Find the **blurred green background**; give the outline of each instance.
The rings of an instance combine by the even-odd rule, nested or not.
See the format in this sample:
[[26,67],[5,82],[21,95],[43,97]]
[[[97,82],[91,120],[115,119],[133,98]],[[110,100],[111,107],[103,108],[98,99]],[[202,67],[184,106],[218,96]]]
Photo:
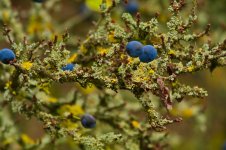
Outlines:
[[[180,80],[189,85],[197,85],[208,90],[209,96],[205,99],[201,100],[199,99],[191,100],[191,103],[195,104],[202,105],[202,113],[199,113],[198,116],[192,115],[187,117],[180,123],[171,125],[168,130],[172,137],[169,143],[172,147],[172,149],[179,150],[216,150],[221,148],[226,139],[226,68],[216,68],[212,73],[208,70],[203,71],[180,77]],[[50,8],[49,14],[53,17],[52,28],[58,28],[57,22],[65,24],[63,31],[68,28],[71,35],[71,44],[67,47],[72,51],[76,51],[75,46],[78,41],[84,39],[88,33],[89,29],[93,29],[93,22],[98,20],[100,14],[87,6],[83,0],[60,0],[54,8]],[[211,40],[214,42],[222,42],[224,37],[226,39],[226,0],[219,0],[215,1],[211,0],[198,0],[198,21],[194,28],[193,28],[195,32],[201,31],[209,22],[211,25]],[[166,0],[138,0],[139,10],[142,20],[148,20],[158,12],[160,13],[159,21],[162,25],[164,31],[165,23],[169,17],[169,13],[167,9],[169,2]],[[20,127],[22,132],[26,133],[34,139],[37,139],[42,136],[44,132],[40,123],[34,119],[28,121],[20,116],[17,121]],[[28,13],[34,4],[29,0],[12,0],[13,6],[13,10],[19,12],[20,19],[26,24],[28,24]],[[123,4],[121,6],[117,7],[112,15],[116,22],[120,22],[120,15],[125,11]],[[187,4],[182,14],[186,18],[190,12],[191,0],[186,0]],[[1,45],[7,46],[7,43],[1,43]],[[66,88],[70,88],[69,85],[65,85]],[[66,92],[64,91],[56,91],[59,92]]]

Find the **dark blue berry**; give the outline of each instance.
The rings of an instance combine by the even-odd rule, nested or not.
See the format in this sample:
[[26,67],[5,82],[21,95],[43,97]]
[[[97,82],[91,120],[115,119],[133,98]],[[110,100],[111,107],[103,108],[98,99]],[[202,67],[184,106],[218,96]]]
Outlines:
[[141,50],[143,46],[140,42],[136,41],[133,41],[129,42],[126,46],[126,50],[129,56],[134,57],[134,58],[137,57],[142,54],[142,50]]
[[15,59],[15,55],[13,51],[7,48],[3,48],[5,49],[0,50],[0,61],[5,64],[9,64],[11,62],[9,61],[13,61]]
[[81,125],[82,123],[83,127],[88,128],[94,128],[96,126],[96,122],[95,118],[91,115],[90,114],[86,114],[82,116],[81,119]]
[[125,6],[125,11],[130,13],[133,14],[137,13],[139,8],[138,2],[135,0],[132,0],[128,1],[128,2]]
[[75,65],[71,63],[69,64],[65,65],[67,66],[62,67],[62,70],[65,71],[73,71]]
[[35,2],[41,3],[45,1],[43,0],[32,0]]
[[143,62],[147,63],[153,61],[157,56],[157,51],[154,47],[150,45],[147,45],[142,48],[142,53],[139,57],[140,61]]

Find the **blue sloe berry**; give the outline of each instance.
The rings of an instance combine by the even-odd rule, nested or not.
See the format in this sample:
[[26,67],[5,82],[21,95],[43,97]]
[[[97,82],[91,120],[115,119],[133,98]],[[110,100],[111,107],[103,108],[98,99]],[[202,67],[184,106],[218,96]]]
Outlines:
[[139,6],[137,0],[132,0],[128,1],[128,2],[124,7],[125,11],[130,13],[133,14],[137,13],[139,8]]
[[12,62],[16,57],[13,51],[7,48],[3,48],[5,49],[0,50],[0,61],[5,64],[9,64],[11,60]]
[[153,61],[157,56],[157,50],[151,45],[147,45],[142,48],[142,53],[139,57],[140,61],[143,62],[147,63]]
[[142,50],[141,50],[143,46],[140,42],[136,41],[130,41],[126,46],[126,50],[129,56],[134,57],[134,58],[137,57],[142,54]]
[[91,115],[90,114],[86,114],[82,116],[81,119],[81,123],[83,127],[88,128],[94,128],[96,126],[96,122],[95,118]]
[[71,63],[69,64],[65,65],[67,66],[62,67],[62,70],[65,71],[73,71],[74,69],[74,67],[75,65]]

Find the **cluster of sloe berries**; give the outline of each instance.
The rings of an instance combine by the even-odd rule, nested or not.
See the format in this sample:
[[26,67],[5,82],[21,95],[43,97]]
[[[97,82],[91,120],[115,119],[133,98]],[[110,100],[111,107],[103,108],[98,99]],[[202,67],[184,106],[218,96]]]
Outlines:
[[[0,61],[5,64],[9,64],[9,63],[14,61],[16,57],[14,52],[10,49],[6,48],[2,48],[4,49],[0,50]],[[75,64],[70,63],[65,66],[61,68],[63,69],[61,70],[66,71],[73,71]]]
[[128,54],[128,55],[134,58],[139,57],[140,61],[146,63],[153,61],[157,56],[157,50],[151,45],[147,45],[143,46],[140,42],[136,41],[130,41],[126,46],[126,50]]
[[[0,51],[0,61],[5,64],[9,64],[9,63],[14,61],[16,58],[15,54],[11,49],[5,48],[1,50]],[[94,128],[96,126],[96,122],[95,118],[91,115],[90,114],[86,114],[84,115],[80,118],[81,124],[84,126],[82,127],[89,128]],[[69,64],[65,65],[67,66],[62,67],[62,70],[67,71],[65,70],[69,71],[73,71],[75,65],[71,63]]]
[[[87,114],[83,115],[80,119],[81,123],[84,128],[94,128],[96,126],[96,122],[95,118],[91,115],[90,114]],[[62,70],[65,71],[73,71],[74,69],[75,64],[71,63],[67,64],[66,66],[62,67]]]

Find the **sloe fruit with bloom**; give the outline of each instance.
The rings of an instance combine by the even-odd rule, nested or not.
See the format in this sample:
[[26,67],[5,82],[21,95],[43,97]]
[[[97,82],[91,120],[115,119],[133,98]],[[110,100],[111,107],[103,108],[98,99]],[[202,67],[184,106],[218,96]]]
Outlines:
[[74,67],[75,65],[71,63],[69,64],[65,65],[67,66],[62,67],[62,70],[65,71],[73,71],[74,69]]
[[94,128],[96,126],[96,122],[95,118],[91,115],[90,114],[86,114],[82,116],[81,119],[81,125],[82,123],[83,127],[88,128]]
[[5,49],[0,50],[0,61],[5,64],[9,64],[11,62],[9,61],[13,61],[15,58],[16,57],[13,51],[7,48],[3,48]]
[[139,57],[140,61],[143,62],[147,63],[153,61],[157,56],[157,50],[151,45],[147,45],[142,48],[142,53]]
[[134,57],[135,58],[136,57],[140,57],[138,56],[142,54],[142,50],[141,50],[143,46],[140,42],[136,41],[130,41],[126,46],[126,50],[129,56]]
[[137,13],[139,8],[138,2],[135,0],[131,0],[133,1],[128,1],[127,5],[126,3],[124,7],[125,11],[130,13],[133,14]]

